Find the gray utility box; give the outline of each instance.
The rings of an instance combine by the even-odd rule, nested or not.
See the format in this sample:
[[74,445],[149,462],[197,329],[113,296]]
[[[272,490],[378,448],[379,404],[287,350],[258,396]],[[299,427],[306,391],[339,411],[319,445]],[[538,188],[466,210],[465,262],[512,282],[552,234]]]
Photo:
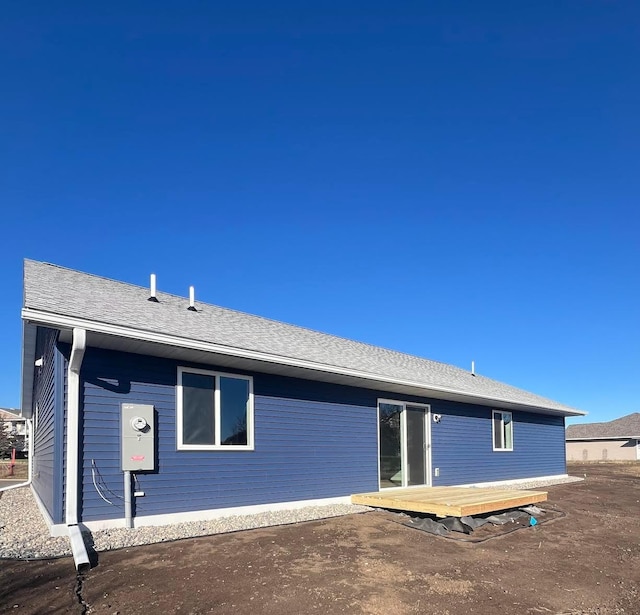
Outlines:
[[133,404],[121,404],[121,430],[122,471],[134,471],[155,470],[155,418],[153,405]]

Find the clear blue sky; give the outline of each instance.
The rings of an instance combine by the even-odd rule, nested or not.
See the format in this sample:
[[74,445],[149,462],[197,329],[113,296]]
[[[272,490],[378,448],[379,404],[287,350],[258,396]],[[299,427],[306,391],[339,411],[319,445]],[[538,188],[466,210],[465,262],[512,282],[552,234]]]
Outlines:
[[0,407],[19,405],[21,325],[22,259],[28,257],[142,285],[156,272],[160,290],[186,295],[189,283],[196,286],[197,299],[462,366],[503,381],[590,412],[589,420],[608,420],[640,409],[640,213],[638,205],[640,182],[640,2],[629,1],[431,2],[155,2],[13,2],[4,4],[1,24],[0,171],[2,250],[0,277]]

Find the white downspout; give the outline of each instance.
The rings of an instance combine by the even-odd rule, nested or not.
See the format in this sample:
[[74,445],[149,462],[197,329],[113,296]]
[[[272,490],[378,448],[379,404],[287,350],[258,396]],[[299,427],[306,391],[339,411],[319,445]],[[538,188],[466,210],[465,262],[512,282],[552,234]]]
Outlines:
[[86,330],[81,328],[74,328],[71,353],[68,365],[67,378],[67,434],[66,442],[67,446],[66,463],[66,498],[65,517],[75,564],[78,571],[82,572],[91,568],[86,548],[78,522],[78,493],[79,471],[78,464],[80,435],[79,431],[80,385],[80,371],[86,348]]

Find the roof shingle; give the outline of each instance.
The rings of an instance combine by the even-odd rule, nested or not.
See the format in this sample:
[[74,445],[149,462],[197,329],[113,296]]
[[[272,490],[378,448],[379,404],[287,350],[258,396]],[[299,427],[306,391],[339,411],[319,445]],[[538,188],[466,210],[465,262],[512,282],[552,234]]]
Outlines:
[[273,356],[311,362],[338,370],[356,370],[378,378],[417,382],[426,387],[453,390],[462,394],[478,396],[555,411],[579,414],[575,409],[537,395],[447,364],[406,354],[209,304],[197,303],[197,312],[187,311],[187,298],[157,292],[158,303],[148,301],[149,289],[49,264],[26,259],[24,265],[24,307],[31,310],[124,327],[133,330],[160,333],[177,337],[263,353]]
[[608,422],[589,423],[572,425],[568,426],[566,430],[566,439],[573,439],[617,438],[640,438],[640,413],[636,412]]

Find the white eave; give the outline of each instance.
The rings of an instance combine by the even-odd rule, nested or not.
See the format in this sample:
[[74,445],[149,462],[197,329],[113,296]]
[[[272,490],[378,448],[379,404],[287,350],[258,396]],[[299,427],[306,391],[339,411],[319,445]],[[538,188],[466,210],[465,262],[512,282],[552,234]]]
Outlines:
[[[493,397],[478,395],[445,387],[427,386],[420,382],[395,379],[361,371],[245,349],[226,346],[219,344],[93,321],[25,308],[22,313],[26,328],[41,325],[61,329],[61,339],[65,341],[65,331],[69,332],[74,328],[85,328],[88,333],[88,345],[103,348],[170,358],[178,360],[217,364],[238,369],[245,369],[280,375],[419,396],[493,406],[501,408],[564,416],[584,416],[585,412],[569,409],[565,410],[550,408]],[[28,397],[23,380],[23,399]],[[28,361],[23,357],[23,371]]]
[[37,327],[29,322],[23,320],[22,343],[21,387],[21,411],[23,416],[30,419],[32,415],[33,391],[33,384],[36,343]]

